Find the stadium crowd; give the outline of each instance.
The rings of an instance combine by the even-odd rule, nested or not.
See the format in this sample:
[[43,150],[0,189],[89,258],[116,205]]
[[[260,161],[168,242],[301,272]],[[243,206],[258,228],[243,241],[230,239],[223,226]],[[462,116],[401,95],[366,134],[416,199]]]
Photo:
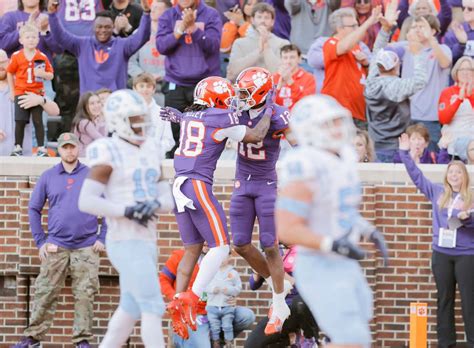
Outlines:
[[[110,135],[104,111],[108,98],[114,91],[129,88],[143,97],[152,118],[154,136],[160,143],[159,159],[174,158],[174,154],[187,150],[180,147],[180,123],[161,117],[159,111],[169,106],[179,113],[194,105],[205,78],[220,76],[233,83],[243,80],[243,72],[252,67],[264,68],[272,75],[276,106],[291,109],[303,97],[319,94],[330,96],[350,112],[357,131],[354,143],[359,162],[405,163],[417,186],[422,185],[416,165],[420,163],[449,163],[453,160],[474,164],[474,0],[278,0],[139,0],[17,0],[1,0],[0,12],[0,156],[60,156],[64,164],[85,156],[89,145]],[[206,291],[209,296],[207,321],[197,323],[206,327],[204,335],[213,339],[204,346],[231,347],[234,336],[254,322],[254,314],[235,306],[235,298],[241,290],[240,276],[224,261]],[[250,279],[255,290],[266,280],[274,281],[273,302],[282,301],[292,316],[282,344],[309,347],[316,343],[319,329],[297,291],[291,294],[283,290],[284,272],[292,274],[291,249],[286,252],[283,261],[272,239],[264,247],[266,263],[281,266],[281,274],[273,274],[275,267],[264,268]],[[41,328],[41,313],[36,312],[31,328],[25,332],[26,340],[20,347],[38,344],[51,323],[53,300],[37,300],[44,307],[49,322]],[[175,281],[183,254],[178,251],[159,274],[166,299],[172,302],[176,291]],[[247,134],[225,146],[224,157],[234,159],[239,151],[258,157],[260,139],[246,142]],[[236,250],[252,267],[260,262],[246,240],[234,240]],[[43,178],[42,185],[35,190],[35,221],[40,218],[50,182]],[[89,254],[80,256],[93,259],[97,267],[96,254],[104,249],[104,233],[99,237],[90,236]],[[92,336],[89,318],[83,330],[73,340],[78,347],[87,347]],[[247,346],[263,346],[262,331],[268,330],[268,319],[257,326]],[[35,226],[35,241],[45,259],[50,251],[41,227]],[[79,175],[83,181],[86,173],[79,174],[75,164],[69,170],[59,164],[49,175]],[[437,253],[436,276],[445,275],[448,262]],[[257,90],[269,79],[257,69],[252,78]],[[64,278],[59,277],[53,290],[44,276],[44,293],[55,292]],[[468,340],[474,339],[473,318],[465,321]],[[288,128],[288,114],[281,110],[281,134]],[[452,340],[449,321],[444,333],[447,348]],[[198,272],[197,260],[205,257],[200,250],[195,253],[194,273]],[[259,100],[260,106],[268,103],[269,87]],[[184,336],[174,327],[177,347]],[[474,288],[472,282],[461,286],[466,293]],[[306,327],[297,326],[299,318],[308,318]],[[86,304],[85,316],[91,317],[90,304]],[[194,330],[190,333],[198,342],[200,336]],[[73,249],[86,244],[73,241]],[[449,315],[450,303],[442,307]],[[289,146],[286,142],[280,146],[285,152]],[[466,308],[466,319],[473,316]],[[192,143],[192,130],[187,133]],[[280,334],[281,327],[271,333]],[[248,124],[253,120],[250,110]],[[472,264],[472,249],[468,253]]]
[[[82,157],[88,144],[95,139],[107,136],[101,109],[108,93],[123,88],[133,88],[143,95],[153,95],[147,99],[156,116],[161,106],[170,106],[182,111],[192,104],[194,88],[200,80],[209,76],[224,76],[233,82],[243,69],[253,66],[265,67],[272,73],[277,89],[276,103],[290,108],[304,96],[319,93],[331,95],[352,112],[354,123],[362,132],[368,155],[361,155],[361,161],[400,162],[397,154],[398,137],[408,129],[411,141],[410,155],[418,163],[446,163],[454,157],[470,163],[474,160],[473,143],[474,118],[472,105],[474,38],[474,2],[449,0],[391,1],[370,0],[338,1],[269,0],[265,1],[216,0],[208,3],[196,0],[166,1],[111,0],[63,1],[48,3],[44,0],[5,0],[0,9],[0,105],[5,112],[0,120],[0,155],[29,155],[33,144],[37,156],[55,155],[48,145],[54,146],[57,138],[63,131],[73,131],[80,140]],[[179,125],[161,122],[160,128],[168,150],[165,157],[172,158],[179,141]],[[380,13],[391,13],[390,22],[379,20]],[[60,123],[47,122],[52,116],[59,116]],[[169,139],[169,126],[174,140]]]

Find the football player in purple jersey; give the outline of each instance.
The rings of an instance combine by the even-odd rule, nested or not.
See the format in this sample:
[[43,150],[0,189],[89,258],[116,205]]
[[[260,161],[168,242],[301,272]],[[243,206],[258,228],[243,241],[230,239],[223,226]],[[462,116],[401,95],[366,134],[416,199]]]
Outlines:
[[[277,194],[277,176],[275,167],[280,154],[280,142],[288,132],[289,110],[274,103],[271,93],[273,82],[270,72],[263,68],[253,67],[242,71],[236,79],[236,90],[239,107],[243,111],[239,119],[240,124],[252,127],[260,121],[271,104],[273,113],[270,126],[264,138],[259,143],[239,143],[235,183],[230,205],[230,224],[235,249],[249,264],[256,272],[264,277],[272,289],[273,295],[273,302],[269,315],[270,319],[264,332],[268,335],[281,331],[283,323],[290,314],[290,310],[285,301],[285,297],[292,287],[289,281],[285,281],[282,261],[279,251],[274,218],[274,211]],[[251,243],[254,225],[256,217],[258,219],[260,244],[264,251],[265,256]]]
[[[175,332],[184,338],[188,337],[187,325],[196,331],[196,313],[199,299],[219,268],[222,261],[229,255],[229,239],[226,218],[223,208],[212,192],[213,179],[217,161],[224,149],[227,138],[239,142],[257,144],[262,141],[267,133],[270,124],[273,106],[269,105],[258,123],[253,128],[240,124],[239,113],[228,109],[234,96],[234,91],[230,81],[220,77],[208,77],[197,84],[194,93],[194,104],[183,114],[169,108],[164,108],[162,118],[180,123],[180,144],[175,153],[174,164],[176,175],[173,187],[173,193],[176,203],[175,213],[182,241],[185,247],[185,253],[179,265],[176,282],[176,296],[168,306]],[[206,241],[210,249],[201,262],[199,271],[191,289],[187,290],[194,267],[201,253],[204,241]]]

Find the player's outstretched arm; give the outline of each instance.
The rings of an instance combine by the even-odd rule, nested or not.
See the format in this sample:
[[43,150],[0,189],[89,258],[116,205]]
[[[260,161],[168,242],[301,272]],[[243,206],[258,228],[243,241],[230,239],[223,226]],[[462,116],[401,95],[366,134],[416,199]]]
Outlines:
[[273,87],[268,93],[266,97],[265,107],[264,115],[254,128],[247,127],[244,139],[242,141],[245,143],[253,143],[255,144],[260,142],[264,139],[268,132],[270,126],[271,120],[274,110],[273,108],[275,95],[275,90]]
[[339,239],[334,239],[328,236],[316,234],[310,229],[308,219],[313,198],[314,192],[304,181],[294,181],[285,186],[281,191],[278,198],[275,212],[277,232],[279,238],[284,244],[291,245],[298,245],[324,252],[333,252],[349,258],[359,260],[364,258],[366,254],[364,250],[351,242],[349,238],[350,232]]
[[87,178],[84,182],[80,194],[78,204],[80,210],[93,215],[109,217],[117,217],[124,216],[126,208],[127,207],[123,204],[112,202],[103,197],[107,183],[108,183],[112,171],[112,167],[107,165],[98,165],[92,167]]
[[183,114],[178,110],[174,108],[170,107],[164,107],[160,109],[160,118],[165,121],[168,121],[174,123],[180,123],[183,116]]

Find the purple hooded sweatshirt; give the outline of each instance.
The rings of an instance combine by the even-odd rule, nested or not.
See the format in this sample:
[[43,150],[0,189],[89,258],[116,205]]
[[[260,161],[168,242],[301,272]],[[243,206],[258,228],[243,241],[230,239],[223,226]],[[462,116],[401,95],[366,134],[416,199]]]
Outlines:
[[[19,41],[19,33],[18,29],[28,21],[30,14],[23,11],[18,10],[5,13],[0,19],[0,49],[5,50],[8,56],[22,48],[22,46]],[[43,53],[46,54],[50,62],[52,62],[52,54],[61,52],[60,46],[59,46],[50,32],[45,35],[40,35],[40,40],[37,48]]]
[[78,59],[80,83],[80,93],[97,90],[101,88],[108,88],[112,90],[122,89],[126,88],[127,80],[128,59],[143,46],[150,38],[150,14],[143,14],[141,19],[139,28],[130,36],[126,38],[112,37],[107,42],[103,43],[99,42],[94,35],[79,37],[68,32],[59,21],[57,13],[49,14],[49,22],[54,39],[60,44],[62,48],[72,53]]
[[182,35],[179,39],[175,39],[174,32],[177,20],[181,21],[182,15],[182,9],[177,5],[164,12],[159,21],[156,39],[156,47],[159,52],[166,56],[165,63],[165,80],[181,86],[195,86],[201,79],[211,76],[220,76],[220,44],[222,32],[222,23],[218,11],[206,5],[203,0],[199,0],[197,7],[196,25],[197,29],[190,35],[186,34]]

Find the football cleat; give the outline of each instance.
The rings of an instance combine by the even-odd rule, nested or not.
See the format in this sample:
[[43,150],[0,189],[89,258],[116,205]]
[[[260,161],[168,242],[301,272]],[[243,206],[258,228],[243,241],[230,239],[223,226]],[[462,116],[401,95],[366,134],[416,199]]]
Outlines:
[[173,330],[176,334],[184,339],[189,339],[189,334],[188,329],[183,317],[182,308],[180,301],[176,297],[168,304],[167,309],[168,313],[170,314],[172,325]]
[[183,317],[184,321],[193,331],[197,331],[197,324],[196,320],[199,298],[199,297],[189,290],[183,293],[177,294],[177,299],[180,303],[182,310]]

